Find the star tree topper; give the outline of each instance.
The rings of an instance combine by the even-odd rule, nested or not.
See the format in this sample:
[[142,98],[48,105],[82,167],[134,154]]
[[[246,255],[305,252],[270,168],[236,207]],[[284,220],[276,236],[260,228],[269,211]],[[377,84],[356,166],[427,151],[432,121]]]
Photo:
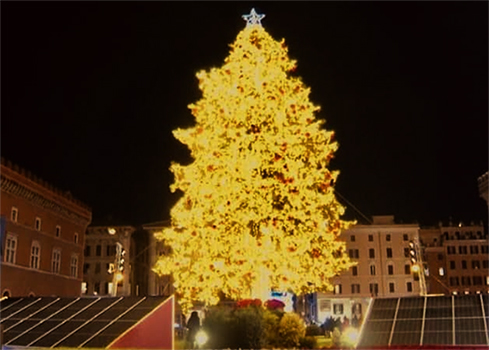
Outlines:
[[247,21],[247,26],[254,25],[260,25],[261,27],[261,20],[266,16],[263,14],[257,14],[254,8],[252,8],[251,13],[248,15],[242,15],[242,18]]

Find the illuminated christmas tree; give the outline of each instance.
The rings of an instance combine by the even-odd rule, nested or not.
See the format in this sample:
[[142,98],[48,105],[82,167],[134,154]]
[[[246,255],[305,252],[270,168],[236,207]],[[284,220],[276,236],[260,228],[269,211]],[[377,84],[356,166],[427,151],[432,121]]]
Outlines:
[[258,15],[253,9],[250,15],[243,16],[248,25],[239,33],[223,66],[198,73],[199,85],[204,97],[189,106],[197,121],[193,128],[174,130],[175,137],[189,148],[194,161],[189,165],[172,164],[170,168],[176,180],[170,189],[183,191],[183,196],[171,210],[171,226],[156,236],[171,248],[171,254],[159,258],[154,270],[161,275],[173,275],[175,289],[184,310],[197,300],[210,304],[216,304],[222,295],[238,300],[248,298],[268,299],[271,288],[283,291],[292,291],[299,294],[332,289],[328,279],[352,265],[345,253],[345,244],[337,236],[351,224],[340,219],[345,210],[335,198],[333,186],[339,172],[329,170],[328,166],[337,148],[332,132],[322,128],[323,120],[315,118],[315,113],[320,109],[308,100],[309,90],[300,79],[287,74],[296,68],[295,61],[289,59],[284,41],[276,42],[259,23],[265,15]]

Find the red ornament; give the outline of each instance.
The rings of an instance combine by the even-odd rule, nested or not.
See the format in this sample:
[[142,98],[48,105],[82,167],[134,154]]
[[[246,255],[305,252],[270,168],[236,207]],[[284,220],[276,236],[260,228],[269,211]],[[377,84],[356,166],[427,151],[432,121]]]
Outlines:
[[270,310],[283,310],[285,307],[285,303],[284,303],[280,300],[274,299],[270,299],[265,302],[265,307]]

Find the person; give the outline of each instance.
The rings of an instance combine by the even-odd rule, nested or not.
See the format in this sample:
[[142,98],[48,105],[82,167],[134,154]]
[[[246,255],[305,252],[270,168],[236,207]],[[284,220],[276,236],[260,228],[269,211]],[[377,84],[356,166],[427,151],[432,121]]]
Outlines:
[[344,331],[349,327],[349,320],[347,316],[345,315],[343,319],[343,321],[341,325],[341,330]]
[[193,311],[187,323],[188,332],[187,336],[187,340],[191,349],[195,349],[195,337],[200,328],[200,319],[198,315],[197,311]]

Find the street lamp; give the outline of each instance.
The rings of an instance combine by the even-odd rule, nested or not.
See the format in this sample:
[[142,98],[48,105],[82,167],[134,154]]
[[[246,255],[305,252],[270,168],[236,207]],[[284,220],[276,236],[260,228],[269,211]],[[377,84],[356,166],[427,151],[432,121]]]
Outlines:
[[117,242],[116,243],[116,254],[113,266],[114,266],[114,268],[109,270],[113,270],[113,275],[112,286],[113,284],[112,292],[112,296],[115,297],[117,296],[118,283],[122,281],[123,281],[124,260],[125,251],[121,243]]
[[420,295],[427,295],[425,277],[421,267],[424,265],[421,260],[421,256],[419,253],[419,247],[416,241],[409,241],[409,251],[411,263],[411,271],[413,274],[413,278],[415,281],[419,281],[420,287]]

